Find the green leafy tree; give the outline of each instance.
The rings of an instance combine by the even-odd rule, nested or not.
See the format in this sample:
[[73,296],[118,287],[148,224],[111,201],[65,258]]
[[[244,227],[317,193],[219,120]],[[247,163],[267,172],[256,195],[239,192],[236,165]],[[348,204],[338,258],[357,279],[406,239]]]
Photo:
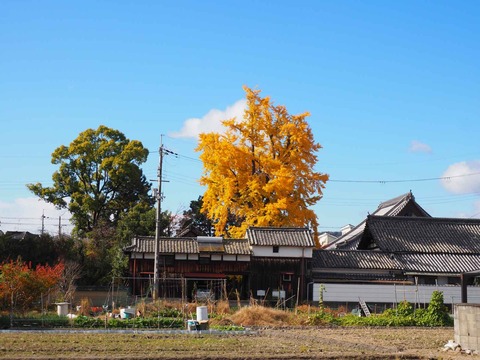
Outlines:
[[112,255],[119,246],[116,236],[116,229],[108,222],[101,222],[97,224],[93,230],[89,232],[82,242],[83,246],[82,251],[82,275],[79,280],[79,284],[84,285],[104,285],[109,284],[112,278]]
[[54,185],[46,188],[40,183],[26,185],[33,193],[47,202],[51,203],[60,208],[67,208],[71,213],[76,232],[82,234],[90,232],[101,221],[116,224],[123,214],[141,202],[153,206],[153,199],[149,196],[150,186],[139,166],[147,160],[148,151],[139,141],[127,139],[122,132],[100,125],[96,130],[90,129],[85,130],[67,146],[60,146],[52,153],[52,163],[60,167],[52,176]]
[[160,214],[160,227],[161,231],[159,235],[159,236],[164,237],[172,237],[175,232],[177,225],[176,221],[175,220],[176,217],[171,211],[168,210],[164,211]]
[[150,236],[155,235],[156,223],[156,209],[144,203],[140,203],[131,208],[129,211],[122,215],[122,217],[118,223],[116,232],[121,246],[129,245],[130,241],[135,235],[146,236]]
[[213,236],[213,225],[211,220],[201,211],[203,204],[203,196],[199,196],[197,200],[192,200],[190,203],[190,208],[184,211],[182,219],[179,225],[181,231],[188,228],[192,226],[200,230],[204,234],[208,236]]
[[[83,285],[105,285],[110,283],[112,278],[126,276],[128,269],[128,258],[123,252],[123,248],[130,244],[131,239],[137,235],[151,236],[155,235],[156,222],[155,209],[153,208],[149,209],[141,204],[139,204],[124,214],[116,227],[108,222],[101,221],[82,241],[83,246],[82,253],[83,253],[82,264],[83,271],[79,283]],[[160,218],[162,231],[161,236],[171,236],[171,222],[173,217],[170,211],[163,211]]]
[[39,264],[54,264],[59,257],[59,250],[56,245],[56,242],[53,237],[47,234],[44,234],[40,236],[27,236],[21,240],[6,234],[0,237],[0,261],[7,261],[19,258],[35,266]]
[[73,237],[65,235],[54,237],[46,233],[39,236],[27,236],[20,240],[8,234],[0,235],[0,262],[5,261],[14,260],[20,258],[34,267],[40,264],[47,264],[52,265],[56,263],[60,260],[77,260],[80,253],[78,243]]

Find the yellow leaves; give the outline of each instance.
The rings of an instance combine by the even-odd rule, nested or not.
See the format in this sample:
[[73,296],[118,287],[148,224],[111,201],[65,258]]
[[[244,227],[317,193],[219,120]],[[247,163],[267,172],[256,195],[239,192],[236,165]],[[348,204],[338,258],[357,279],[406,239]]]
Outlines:
[[320,144],[314,142],[312,131],[305,119],[311,114],[307,112],[297,115],[290,115],[285,106],[274,106],[268,97],[260,98],[260,91],[244,87],[246,93],[247,105],[243,118],[222,121],[226,131],[221,135],[215,133],[201,134],[197,151],[201,152],[200,158],[204,165],[204,173],[199,182],[207,187],[204,197],[203,209],[214,222],[217,235],[243,237],[247,226],[310,226],[316,229],[317,223],[316,216],[308,207],[316,203],[321,197],[328,175],[313,171],[317,160],[315,153],[321,148]]

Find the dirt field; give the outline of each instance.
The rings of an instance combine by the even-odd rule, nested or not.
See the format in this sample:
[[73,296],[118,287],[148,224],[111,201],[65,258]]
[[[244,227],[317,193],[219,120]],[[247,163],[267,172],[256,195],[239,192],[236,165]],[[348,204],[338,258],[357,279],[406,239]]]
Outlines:
[[48,333],[28,332],[0,334],[0,359],[124,359],[205,359],[311,359],[459,359],[473,357],[464,354],[442,351],[443,346],[449,339],[453,339],[453,328],[314,328],[258,329],[248,335],[215,335],[192,332],[187,334],[143,333]]

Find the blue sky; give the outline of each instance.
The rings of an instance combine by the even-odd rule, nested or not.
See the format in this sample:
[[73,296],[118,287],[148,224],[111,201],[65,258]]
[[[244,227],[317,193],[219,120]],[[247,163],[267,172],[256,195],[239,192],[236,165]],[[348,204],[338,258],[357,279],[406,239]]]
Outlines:
[[56,147],[68,144],[82,131],[102,124],[122,131],[128,138],[139,140],[152,152],[143,168],[149,180],[155,178],[161,134],[165,147],[179,155],[166,157],[164,167],[163,208],[179,214],[204,191],[197,182],[202,172],[202,164],[197,160],[195,122],[200,129],[216,129],[219,119],[242,114],[243,85],[257,88],[293,113],[311,112],[309,120],[316,140],[322,145],[316,170],[330,174],[323,198],[314,208],[323,230],[335,230],[348,223],[357,224],[381,202],[412,190],[420,204],[433,216],[452,217],[480,217],[480,174],[480,153],[478,142],[480,106],[480,46],[480,3],[473,1],[303,1],[299,2],[283,1],[16,1],[2,0],[0,4],[0,122],[0,230],[21,230],[40,231],[42,211],[45,215],[45,231],[58,232],[58,216],[62,215],[66,226],[67,214],[37,200],[24,185],[36,181],[49,186],[54,168],[50,163],[50,155]]

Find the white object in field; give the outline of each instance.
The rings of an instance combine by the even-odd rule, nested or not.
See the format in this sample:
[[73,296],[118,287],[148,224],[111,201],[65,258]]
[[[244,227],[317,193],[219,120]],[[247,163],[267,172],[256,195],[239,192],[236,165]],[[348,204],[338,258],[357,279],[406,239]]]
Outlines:
[[69,303],[67,302],[59,302],[61,303],[56,303],[57,307],[57,315],[60,316],[67,316],[68,312]]
[[207,306],[199,306],[196,308],[197,320],[198,322],[203,321],[208,321],[208,310]]
[[449,340],[444,346],[445,349],[450,349],[454,351],[459,347],[459,344],[452,340]]

